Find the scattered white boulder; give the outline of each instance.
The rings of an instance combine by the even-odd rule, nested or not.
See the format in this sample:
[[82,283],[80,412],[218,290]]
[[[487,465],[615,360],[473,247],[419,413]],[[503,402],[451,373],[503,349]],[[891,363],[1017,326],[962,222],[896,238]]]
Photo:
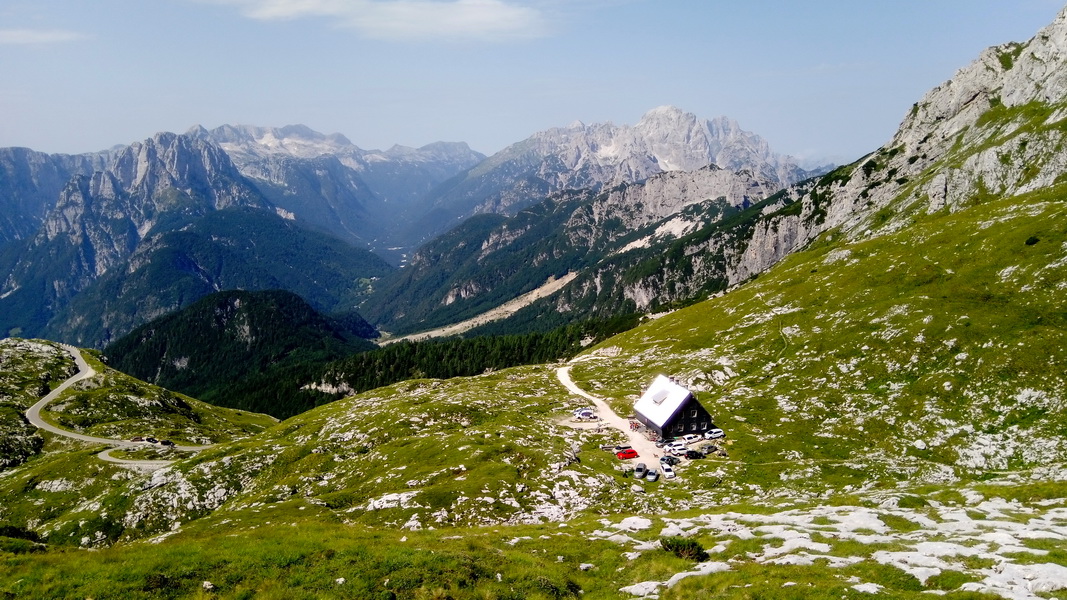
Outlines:
[[647,597],[657,594],[660,587],[663,587],[664,583],[653,581],[647,581],[624,587],[619,589],[619,591],[639,597]]
[[641,531],[649,529],[652,525],[652,521],[647,518],[634,516],[623,519],[619,524],[615,525],[616,529],[628,531]]
[[688,577],[695,576],[706,575],[719,572],[729,571],[731,567],[728,563],[722,562],[705,562],[697,564],[694,570],[675,574],[666,583],[666,587],[672,588],[680,581]]

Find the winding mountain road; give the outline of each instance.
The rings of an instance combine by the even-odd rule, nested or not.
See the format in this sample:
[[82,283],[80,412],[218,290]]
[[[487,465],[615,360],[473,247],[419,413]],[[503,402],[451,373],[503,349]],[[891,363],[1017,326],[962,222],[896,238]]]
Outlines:
[[[136,469],[149,471],[161,468],[175,462],[164,460],[134,460],[120,459],[110,456],[110,452],[116,449],[141,449],[146,447],[146,443],[84,435],[59,428],[45,421],[41,415],[41,411],[75,383],[95,376],[96,372],[85,360],[79,349],[65,344],[59,345],[74,358],[79,372],[66,380],[28,409],[25,414],[27,419],[32,425],[54,434],[88,443],[112,446],[97,456],[105,461]],[[197,452],[211,447],[211,445],[199,446],[186,446],[174,445],[172,449],[185,452]]]

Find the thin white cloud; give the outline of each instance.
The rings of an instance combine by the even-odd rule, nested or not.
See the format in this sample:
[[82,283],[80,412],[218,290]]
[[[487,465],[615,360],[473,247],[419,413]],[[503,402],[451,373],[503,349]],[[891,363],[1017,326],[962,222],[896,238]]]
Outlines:
[[368,38],[402,40],[425,40],[429,39],[498,41],[540,37],[547,34],[546,20],[542,12],[533,7],[521,5],[511,0],[209,0],[221,4],[237,5],[245,16],[261,20],[287,20],[312,17],[331,19],[339,26],[351,28]]
[[0,45],[40,45],[73,42],[88,39],[85,34],[67,30],[11,29],[0,30]]

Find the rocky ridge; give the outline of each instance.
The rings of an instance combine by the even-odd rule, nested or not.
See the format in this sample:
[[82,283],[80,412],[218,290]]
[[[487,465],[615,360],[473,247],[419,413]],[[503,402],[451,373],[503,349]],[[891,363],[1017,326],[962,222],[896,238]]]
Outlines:
[[[310,219],[300,218],[266,198],[251,180],[242,175],[224,150],[212,142],[192,136],[161,133],[147,140],[108,151],[102,169],[89,174],[75,174],[63,187],[54,206],[42,220],[38,233],[4,255],[0,288],[0,330],[9,335],[48,335],[89,346],[98,345],[145,321],[183,306],[222,285],[266,289],[292,286],[322,309],[331,309],[348,288],[315,283],[323,268],[348,283],[387,272],[391,269],[378,257],[308,228]],[[306,253],[314,253],[320,264],[309,268]],[[79,303],[87,295],[93,301]]]
[[[896,134],[883,148],[824,178],[819,187],[804,202],[803,215],[777,219],[780,247],[796,248],[823,232],[841,226],[854,239],[894,231],[906,225],[913,214],[960,210],[986,198],[1017,195],[1062,182],[1067,168],[1067,153],[1064,143],[1067,112],[1067,7],[1029,42],[1005,44],[987,49],[974,62],[958,71],[953,78],[929,91],[907,114]],[[737,268],[749,272],[757,271],[741,259]]]
[[578,122],[569,126],[542,131],[491,156],[460,179],[452,182],[435,192],[437,208],[455,215],[489,212],[512,214],[555,191],[570,189],[610,187],[621,183],[642,181],[658,173],[674,171],[693,171],[712,164],[727,170],[744,170],[782,186],[797,182],[811,175],[799,167],[794,159],[773,152],[765,140],[741,129],[737,123],[725,117],[707,121],[670,105],[650,110],[633,126],[604,123],[588,125]]
[[54,206],[63,188],[75,174],[87,175],[101,168],[104,158],[104,154],[73,155],[51,155],[24,148],[1,148],[0,153],[0,247],[31,237],[37,231],[46,215]]
[[[928,92],[908,113],[894,137],[880,149],[805,186],[790,188],[785,198],[792,206],[765,207],[744,231],[718,236],[706,236],[684,243],[680,251],[691,258],[681,279],[696,282],[718,277],[733,286],[759,274],[831,229],[840,228],[853,240],[891,233],[909,224],[915,215],[959,210],[991,198],[1016,195],[1064,181],[1067,159],[1064,141],[1067,118],[1067,8],[1027,43],[1012,43],[987,49],[970,65],[959,70],[952,79]],[[657,273],[626,285],[625,295],[639,301],[679,278],[677,270],[662,260]],[[686,297],[695,287],[691,284],[676,287],[684,293],[660,296],[661,301]],[[723,257],[701,263],[700,256]],[[558,308],[567,308],[566,300],[558,300]]]

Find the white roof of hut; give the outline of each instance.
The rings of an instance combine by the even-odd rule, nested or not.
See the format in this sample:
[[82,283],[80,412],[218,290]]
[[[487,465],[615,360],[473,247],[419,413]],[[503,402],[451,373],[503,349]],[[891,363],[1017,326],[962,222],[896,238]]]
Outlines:
[[682,407],[691,395],[690,391],[663,375],[658,375],[633,407],[635,411],[643,415],[651,422],[661,427]]

